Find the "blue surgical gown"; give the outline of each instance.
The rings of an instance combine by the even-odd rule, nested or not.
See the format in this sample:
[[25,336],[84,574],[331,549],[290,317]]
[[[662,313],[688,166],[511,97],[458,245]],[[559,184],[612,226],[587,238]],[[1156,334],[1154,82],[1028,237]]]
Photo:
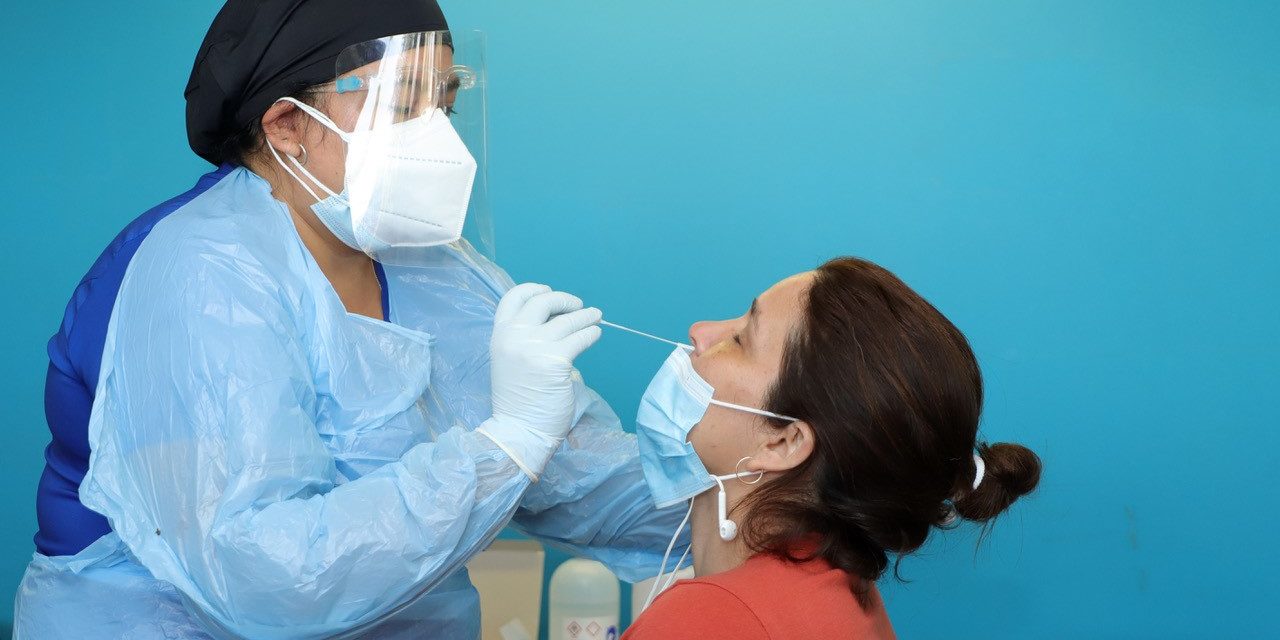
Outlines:
[[[76,550],[68,555],[35,554],[19,588],[14,618],[16,638],[478,638],[478,597],[463,566],[508,524],[561,548],[602,561],[624,580],[652,576],[683,509],[655,510],[638,463],[635,442],[601,398],[578,380],[576,426],[533,485],[500,449],[473,430],[490,415],[488,345],[496,301],[511,284],[507,275],[464,242],[432,249],[418,266],[383,268],[387,322],[348,313],[298,237],[287,211],[263,180],[245,168],[224,167],[147,224],[145,237],[117,239],[131,246],[102,343],[83,451],[88,461],[76,504],[58,507],[64,521],[85,523],[78,532],[45,532],[46,513],[37,543]],[[62,470],[52,473],[53,486],[75,485],[78,444],[73,439]]]

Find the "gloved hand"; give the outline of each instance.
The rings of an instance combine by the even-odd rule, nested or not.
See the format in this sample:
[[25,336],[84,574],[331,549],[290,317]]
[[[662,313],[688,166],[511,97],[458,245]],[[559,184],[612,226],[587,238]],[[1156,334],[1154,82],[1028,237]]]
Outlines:
[[581,299],[567,293],[554,291],[545,285],[526,283],[512,288],[498,303],[491,343],[491,375],[493,416],[476,430],[493,440],[534,481],[570,430],[575,409],[573,360],[599,339],[601,330],[597,325],[603,314],[596,308],[584,308]]

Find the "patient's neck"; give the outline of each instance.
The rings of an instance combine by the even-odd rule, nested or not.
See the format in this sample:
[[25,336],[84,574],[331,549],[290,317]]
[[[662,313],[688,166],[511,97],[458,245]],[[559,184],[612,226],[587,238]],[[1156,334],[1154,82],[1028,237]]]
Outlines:
[[[705,576],[730,570],[743,564],[751,554],[743,542],[741,532],[734,540],[727,542],[721,539],[719,533],[719,521],[717,511],[717,489],[714,488],[696,497],[691,516],[691,540],[694,571],[697,576]],[[743,517],[745,510],[739,509],[730,513],[730,519],[737,521]],[[730,506],[734,503],[731,495]]]

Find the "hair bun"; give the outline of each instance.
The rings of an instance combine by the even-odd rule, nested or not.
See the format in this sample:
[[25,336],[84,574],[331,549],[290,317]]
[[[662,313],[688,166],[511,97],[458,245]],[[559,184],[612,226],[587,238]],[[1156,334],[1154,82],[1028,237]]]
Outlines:
[[956,510],[964,519],[983,522],[993,519],[1007,509],[1020,497],[1033,491],[1038,484],[1041,472],[1041,461],[1035,453],[1021,445],[1008,443],[997,443],[993,445],[980,444],[977,450],[985,465],[983,478],[976,488],[962,495],[955,503]]

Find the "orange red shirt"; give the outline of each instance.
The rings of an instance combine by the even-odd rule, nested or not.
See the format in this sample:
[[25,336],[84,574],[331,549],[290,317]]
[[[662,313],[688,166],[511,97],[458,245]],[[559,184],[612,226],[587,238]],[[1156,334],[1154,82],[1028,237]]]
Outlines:
[[802,563],[793,563],[769,554],[756,554],[741,566],[726,572],[678,582],[660,595],[623,635],[623,640],[777,640],[829,638],[879,640],[893,640],[895,636],[880,595],[873,585],[867,597],[868,606],[864,608],[850,589],[850,575],[819,558]]

